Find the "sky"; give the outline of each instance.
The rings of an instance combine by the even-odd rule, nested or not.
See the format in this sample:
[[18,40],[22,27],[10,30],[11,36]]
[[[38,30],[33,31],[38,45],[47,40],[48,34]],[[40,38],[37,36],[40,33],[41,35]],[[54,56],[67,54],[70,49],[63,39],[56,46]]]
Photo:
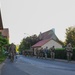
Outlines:
[[58,38],[62,41],[65,41],[65,37],[66,29],[67,28],[71,26],[74,26],[75,24],[75,0],[0,0],[0,5],[2,17],[3,23],[3,27],[5,28],[9,28],[10,42],[11,43],[20,44],[20,43],[24,37],[30,36],[35,34],[38,35],[39,35],[40,32],[42,32],[42,33],[49,30],[53,28],[55,28],[55,33]]

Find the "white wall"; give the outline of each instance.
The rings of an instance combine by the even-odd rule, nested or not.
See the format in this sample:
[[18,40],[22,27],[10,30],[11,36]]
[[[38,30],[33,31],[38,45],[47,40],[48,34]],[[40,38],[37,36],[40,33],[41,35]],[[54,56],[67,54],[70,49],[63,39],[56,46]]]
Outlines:
[[50,41],[43,45],[43,46],[41,47],[46,48],[47,45],[48,49],[52,47],[53,46],[55,46],[55,48],[62,48],[62,45],[61,45],[55,41],[54,40],[50,40]]
[[[36,55],[36,52],[37,48],[34,48],[34,55]],[[40,48],[42,47],[38,47],[38,50],[42,49]]]

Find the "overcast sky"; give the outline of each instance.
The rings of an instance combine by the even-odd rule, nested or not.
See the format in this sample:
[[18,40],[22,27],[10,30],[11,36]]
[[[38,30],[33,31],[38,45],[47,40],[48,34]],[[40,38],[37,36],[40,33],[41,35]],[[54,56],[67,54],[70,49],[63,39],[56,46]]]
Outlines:
[[[13,42],[16,44],[20,43],[22,39],[23,38],[30,35],[37,34],[37,36],[40,32],[44,32],[49,30],[53,28],[55,28],[55,33],[59,39],[63,41],[65,40],[65,36],[66,28],[69,28],[67,27],[75,25],[75,0],[0,0],[0,5],[2,14],[3,24],[4,28],[9,28],[10,38],[10,43]],[[25,33],[27,34],[24,34]]]

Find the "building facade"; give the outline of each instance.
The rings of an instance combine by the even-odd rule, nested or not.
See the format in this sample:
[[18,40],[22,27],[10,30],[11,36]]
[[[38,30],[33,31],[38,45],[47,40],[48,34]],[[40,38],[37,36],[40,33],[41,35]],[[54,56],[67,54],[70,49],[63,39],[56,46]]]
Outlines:
[[9,29],[8,28],[4,28],[3,26],[1,14],[1,10],[0,13],[0,33],[3,37],[8,39],[9,41]]
[[55,46],[55,48],[62,48],[62,45],[54,40],[52,39],[47,39],[45,40],[39,41],[39,42],[32,46],[32,47],[34,50],[34,55],[36,55],[36,50],[40,50],[41,48],[45,49],[47,46],[49,50],[52,46]]
[[2,22],[1,11],[0,12],[0,30],[3,30],[3,26]]

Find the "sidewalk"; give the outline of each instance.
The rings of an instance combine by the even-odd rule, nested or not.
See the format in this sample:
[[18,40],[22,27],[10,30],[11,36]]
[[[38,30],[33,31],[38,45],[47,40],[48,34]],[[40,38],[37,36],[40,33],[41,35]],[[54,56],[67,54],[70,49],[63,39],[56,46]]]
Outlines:
[[5,63],[6,59],[5,60],[4,62],[0,64],[0,75],[1,75],[1,70]]
[[69,61],[62,59],[56,59],[52,60],[51,58],[45,58],[47,59],[43,58],[36,58],[36,56],[34,56],[34,58],[39,59],[49,60],[54,61],[62,62],[71,63],[75,64],[75,61],[71,60],[73,61]]
[[75,61],[71,60],[73,61],[69,61],[62,59],[55,59],[55,61],[64,62],[70,63],[74,63],[75,65]]

